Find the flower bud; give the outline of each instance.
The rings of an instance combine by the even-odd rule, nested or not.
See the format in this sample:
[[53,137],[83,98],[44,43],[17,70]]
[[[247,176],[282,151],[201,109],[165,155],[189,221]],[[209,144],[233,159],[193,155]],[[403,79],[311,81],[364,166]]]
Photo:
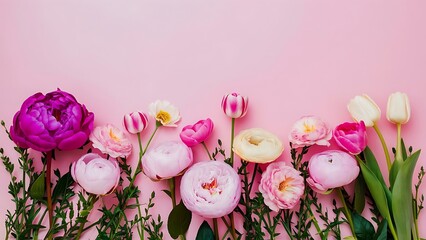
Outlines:
[[387,106],[387,119],[391,122],[395,124],[404,124],[408,122],[410,118],[410,107],[409,100],[407,94],[399,92],[395,92],[389,96]]
[[146,114],[144,113],[138,112],[134,112],[129,114],[124,115],[123,122],[124,127],[128,132],[132,134],[136,134],[141,132],[147,127],[148,123],[148,118]]
[[212,119],[208,118],[205,120],[201,120],[196,123],[193,125],[188,125],[183,128],[181,134],[180,132],[180,137],[183,143],[184,143],[189,147],[191,147],[203,142],[209,137],[212,132],[213,128],[213,124]]
[[352,123],[346,122],[337,126],[334,131],[333,134],[335,140],[338,145],[349,153],[353,155],[357,155],[361,153],[365,149],[367,145],[367,137],[365,124],[362,120],[360,123]]
[[380,109],[377,105],[370,97],[365,94],[363,95],[354,97],[354,98],[350,100],[349,104],[347,106],[349,112],[354,120],[358,122],[363,121],[366,127],[372,127],[380,118],[381,113]]
[[233,93],[226,95],[223,97],[221,105],[224,112],[228,117],[233,118],[240,118],[244,116],[246,114],[247,110],[248,102],[248,98],[241,95],[237,93]]

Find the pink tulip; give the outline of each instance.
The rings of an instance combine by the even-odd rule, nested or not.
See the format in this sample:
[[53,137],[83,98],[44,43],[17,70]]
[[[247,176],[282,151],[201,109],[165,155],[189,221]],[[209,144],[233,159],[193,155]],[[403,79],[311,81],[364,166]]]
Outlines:
[[93,147],[99,149],[102,153],[107,154],[114,158],[121,157],[127,157],[131,154],[132,148],[131,142],[129,141],[121,130],[111,124],[107,124],[107,125],[95,128],[89,137],[93,144]]
[[301,173],[292,167],[287,165],[283,162],[275,162],[268,165],[265,172],[262,174],[261,181],[259,186],[259,190],[262,194],[264,198],[264,203],[273,211],[277,212],[281,209],[290,209],[299,203],[300,199],[304,192],[304,178],[300,175]]
[[308,169],[309,171],[309,178],[306,180],[313,190],[319,193],[324,193],[331,189],[332,189],[344,186],[350,183],[355,179],[356,179],[359,173],[359,168],[356,161],[352,156],[345,152],[338,150],[329,150],[313,155],[309,161]]
[[180,137],[183,143],[184,143],[189,147],[191,147],[205,141],[210,135],[213,129],[213,123],[211,119],[207,118],[206,120],[201,120],[196,123],[193,125],[188,125],[183,128],[181,134],[180,132]]
[[306,146],[310,146],[315,144],[318,145],[328,146],[331,144],[328,142],[332,136],[332,132],[328,127],[322,120],[317,117],[313,116],[305,116],[295,122],[289,136],[289,139],[292,144],[293,148],[297,148]]
[[240,118],[244,116],[246,114],[247,110],[248,102],[248,98],[241,95],[237,93],[233,93],[226,95],[223,97],[221,105],[224,112],[228,117],[233,118]]
[[72,164],[71,169],[71,174],[76,183],[77,183],[87,192],[97,195],[105,195],[111,193],[117,186],[119,182],[120,178],[120,169],[118,164],[115,159],[108,160],[101,157],[98,154],[90,153],[83,156],[78,160]]
[[343,149],[353,155],[357,155],[361,153],[365,149],[367,145],[367,140],[366,127],[363,121],[358,122],[360,123],[352,123],[346,122],[337,126],[333,132],[333,136],[337,144]]
[[151,149],[147,151],[143,157],[142,162],[143,172],[152,180],[156,181],[164,179],[168,179],[182,174],[193,162],[193,154],[191,149],[181,142],[170,141],[168,142],[164,142],[156,147]]
[[123,124],[125,128],[128,132],[132,134],[136,134],[141,132],[147,127],[148,123],[148,118],[146,114],[144,113],[138,112],[134,112],[129,114],[124,115],[123,122]]
[[205,218],[218,218],[226,215],[232,212],[237,205],[239,201],[241,193],[241,182],[239,177],[235,170],[226,163],[217,161],[208,161],[194,164],[182,177],[180,189],[182,201],[189,210]]

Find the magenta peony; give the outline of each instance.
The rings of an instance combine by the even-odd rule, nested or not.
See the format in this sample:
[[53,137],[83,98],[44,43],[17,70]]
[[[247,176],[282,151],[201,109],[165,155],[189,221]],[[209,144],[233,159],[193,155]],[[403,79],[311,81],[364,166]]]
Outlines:
[[13,125],[10,129],[10,134],[12,139],[19,147],[26,148],[31,148],[38,151],[46,152],[57,148],[60,150],[72,150],[81,147],[87,140],[93,128],[94,113],[88,112],[85,106],[78,103],[74,96],[58,89],[45,95],[41,93],[37,93],[25,100],[20,109],[14,116]]

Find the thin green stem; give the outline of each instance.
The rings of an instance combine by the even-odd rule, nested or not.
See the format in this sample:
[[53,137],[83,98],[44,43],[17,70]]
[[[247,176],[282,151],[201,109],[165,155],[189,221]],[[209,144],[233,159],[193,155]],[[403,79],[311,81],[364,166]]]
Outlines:
[[237,240],[237,237],[235,228],[235,224],[233,212],[232,211],[229,215],[231,224],[230,229],[231,235],[233,240]]
[[391,168],[391,163],[390,156],[388,150],[388,148],[385,141],[383,136],[380,130],[377,125],[378,124],[374,124],[373,127],[377,134],[379,138],[382,145],[383,150],[385,155],[388,169],[389,172]]
[[53,150],[48,152],[47,151],[46,160],[46,180],[45,178],[46,184],[47,200],[47,204],[49,219],[49,225],[48,240],[52,240],[53,237],[52,234],[51,230],[53,226],[53,207],[52,200],[51,181],[51,169]]
[[207,153],[210,160],[214,160],[213,159],[210,153],[206,144],[205,143],[205,142],[200,143],[202,144],[204,148]]
[[214,231],[215,239],[215,240],[219,240],[219,236],[218,225],[217,218],[213,218]]
[[397,125],[397,142],[396,151],[395,160],[398,161],[403,161],[402,152],[402,148],[401,129],[401,125],[399,122]]
[[[80,224],[79,229],[76,236],[76,239],[79,240],[83,231],[84,231],[84,227],[87,221],[89,214],[87,214],[83,219],[81,223]],[[91,211],[91,209],[93,209],[94,204],[98,199],[97,197],[93,195],[89,195],[88,199],[89,205],[85,210]]]
[[231,125],[231,146],[230,153],[231,151],[230,159],[230,163],[231,167],[233,167],[234,159],[234,155],[233,146],[235,130],[235,118],[232,118]]
[[388,222],[389,225],[388,225],[392,235],[394,239],[394,240],[398,240],[398,237],[392,222]]
[[347,219],[351,229],[352,234],[354,239],[358,239],[356,237],[354,225],[351,213],[348,208],[344,197],[342,192],[341,188],[336,188],[336,190],[341,201],[344,209],[344,213]]
[[157,123],[154,131],[150,137],[148,141],[144,151],[142,153],[143,156],[146,152],[154,136],[161,125],[158,124]]
[[314,215],[311,208],[309,207],[311,206],[307,206],[308,211],[311,216],[312,221],[317,231],[317,232],[322,240],[326,240],[327,239],[323,234],[323,232],[322,232],[317,220]]
[[248,192],[250,194],[252,189],[256,173],[257,173],[259,165],[260,164],[256,163],[255,164],[251,180]]

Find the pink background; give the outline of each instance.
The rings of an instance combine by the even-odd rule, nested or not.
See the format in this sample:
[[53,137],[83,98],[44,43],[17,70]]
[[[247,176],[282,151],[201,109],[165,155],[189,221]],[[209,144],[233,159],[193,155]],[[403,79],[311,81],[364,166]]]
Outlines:
[[[424,129],[426,118],[424,89],[426,74],[426,1],[397,2],[393,1],[250,1],[238,2],[218,1],[10,1],[0,0],[0,7],[0,117],[9,125],[24,99],[38,91],[45,93],[60,88],[71,93],[95,113],[95,125],[111,123],[120,127],[123,114],[136,110],[147,111],[148,104],[157,99],[167,99],[181,109],[182,121],[177,129],[162,129],[154,140],[153,144],[177,138],[181,128],[202,118],[210,117],[215,123],[215,132],[208,144],[212,150],[217,138],[221,138],[228,147],[230,122],[221,111],[220,102],[223,95],[234,90],[250,97],[249,114],[237,124],[237,131],[250,127],[262,127],[275,133],[288,145],[287,135],[294,121],[303,115],[312,114],[319,116],[332,127],[350,118],[345,106],[354,95],[368,93],[382,109],[382,119],[379,124],[390,146],[395,142],[395,128],[385,118],[387,96],[394,91],[404,91],[409,95],[412,105],[412,120],[402,128],[404,139],[416,149],[426,148]],[[157,189],[157,207],[154,213],[161,213],[166,221],[171,205],[169,199],[159,190],[167,187],[165,182],[153,183],[144,176],[138,179],[142,192],[142,203],[146,200],[152,190]],[[1,182],[0,187],[0,222],[3,227],[5,210],[13,207],[7,192],[8,179],[2,165],[0,169]],[[376,135],[369,128],[370,144],[384,164],[384,160]],[[62,156],[66,159],[56,163],[64,169],[83,152],[75,151]],[[187,239],[193,239],[202,219],[194,215]],[[4,132],[0,130],[0,140],[8,155],[15,156]],[[194,147],[196,161],[206,160],[206,156],[201,147]],[[290,161],[288,146],[280,160]],[[420,226],[426,224],[426,214],[422,212]],[[426,165],[426,158],[422,155],[418,165]],[[426,238],[426,228],[420,227],[422,236]],[[95,235],[88,233],[85,239],[94,239]],[[130,158],[135,163],[137,153]],[[6,234],[1,226],[0,236]],[[318,147],[311,152],[325,150]],[[148,132],[153,131],[152,121]],[[149,134],[144,133],[144,143]],[[170,238],[164,227],[166,239]],[[131,136],[135,145],[137,139]]]

